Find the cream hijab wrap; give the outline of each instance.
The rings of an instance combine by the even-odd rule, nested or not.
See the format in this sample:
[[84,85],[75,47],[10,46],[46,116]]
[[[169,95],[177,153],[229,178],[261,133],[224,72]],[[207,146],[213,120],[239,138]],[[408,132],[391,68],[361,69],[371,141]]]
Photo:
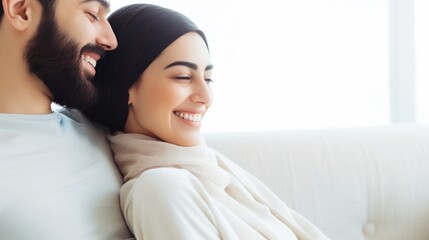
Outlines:
[[[329,239],[306,219],[286,206],[276,195],[257,179],[225,157],[207,146],[203,140],[199,145],[190,147],[183,147],[167,143],[153,138],[138,134],[127,134],[119,132],[109,138],[117,164],[124,177],[125,182],[138,178],[145,171],[156,168],[178,168],[188,170],[196,180],[200,182],[204,190],[198,192],[206,198],[208,208],[217,223],[216,228],[221,239],[293,239],[308,240]],[[121,202],[129,202],[128,195],[129,191],[121,191]]]

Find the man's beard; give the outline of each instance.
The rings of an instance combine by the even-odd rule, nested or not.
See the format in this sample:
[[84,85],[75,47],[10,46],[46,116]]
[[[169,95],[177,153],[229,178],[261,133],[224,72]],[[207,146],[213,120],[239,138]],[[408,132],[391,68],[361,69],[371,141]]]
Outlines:
[[37,34],[29,42],[25,55],[30,72],[34,73],[47,87],[52,95],[52,101],[60,105],[72,108],[83,109],[89,105],[94,99],[95,93],[94,86],[91,81],[93,77],[88,73],[82,72],[82,52],[94,52],[100,55],[104,55],[104,51],[100,46],[89,44],[80,50],[78,44],[60,30],[55,20],[53,11],[44,11]]

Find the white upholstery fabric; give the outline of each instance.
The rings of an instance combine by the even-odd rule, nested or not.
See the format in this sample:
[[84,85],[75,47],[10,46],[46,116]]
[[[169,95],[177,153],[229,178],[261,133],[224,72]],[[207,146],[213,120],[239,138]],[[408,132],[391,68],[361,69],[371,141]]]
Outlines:
[[219,133],[209,133],[205,134],[208,145],[216,149],[262,180],[292,208],[311,221],[331,239],[350,240],[372,239],[377,240],[429,240],[429,126],[417,125],[392,125],[377,127],[273,132]]

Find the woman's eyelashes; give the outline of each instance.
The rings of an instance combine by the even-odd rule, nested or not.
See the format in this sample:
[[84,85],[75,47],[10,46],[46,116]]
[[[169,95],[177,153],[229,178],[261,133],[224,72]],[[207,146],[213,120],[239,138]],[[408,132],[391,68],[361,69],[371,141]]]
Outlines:
[[189,76],[176,76],[175,79],[180,80],[189,80],[192,78]]
[[[178,76],[174,77],[174,79],[179,80],[192,80],[192,76],[184,75],[182,76]],[[205,77],[204,80],[207,84],[211,83],[214,81],[210,78],[212,77]]]

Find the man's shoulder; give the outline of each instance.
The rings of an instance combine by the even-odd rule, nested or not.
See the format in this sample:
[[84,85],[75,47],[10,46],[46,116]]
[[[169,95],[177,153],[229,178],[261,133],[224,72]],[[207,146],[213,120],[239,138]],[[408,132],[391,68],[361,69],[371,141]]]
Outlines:
[[55,112],[64,117],[77,122],[80,123],[87,123],[88,121],[82,112],[76,109],[62,108],[54,110]]
[[61,115],[74,121],[80,123],[89,125],[98,129],[106,130],[106,128],[100,125],[90,121],[82,112],[76,109],[72,109],[64,108],[62,109],[56,111],[56,112]]
[[93,136],[105,138],[105,135],[107,130],[101,126],[98,125],[92,122],[80,111],[76,109],[72,109],[64,108],[63,109],[57,110],[55,111],[61,116],[63,123],[63,125],[70,125],[78,131],[87,136]]

